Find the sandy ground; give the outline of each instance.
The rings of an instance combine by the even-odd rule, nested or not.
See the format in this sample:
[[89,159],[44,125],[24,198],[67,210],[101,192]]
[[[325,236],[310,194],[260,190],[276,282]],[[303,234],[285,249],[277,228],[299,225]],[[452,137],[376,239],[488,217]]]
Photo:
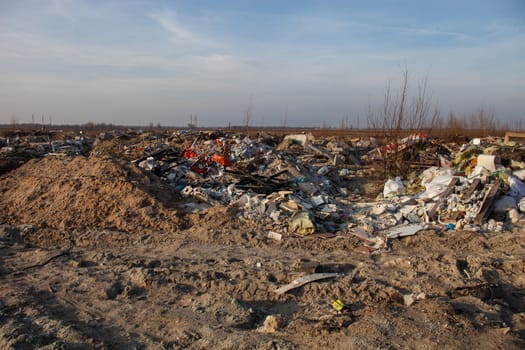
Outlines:
[[[361,244],[356,237],[344,234],[331,239],[286,236],[281,242],[269,240],[256,224],[238,219],[234,208],[217,207],[191,214],[182,209],[183,200],[167,191],[152,177],[111,159],[76,158],[72,161],[49,158],[30,162],[0,179],[0,284],[0,349],[406,349],[521,349],[525,347],[525,231],[519,227],[513,232],[483,235],[470,232],[423,231],[414,236],[391,241],[386,251],[368,256],[353,250]],[[300,277],[314,272],[340,272],[339,277],[312,282],[281,295],[274,290]],[[337,298],[348,306],[343,312],[334,310],[331,304]]]

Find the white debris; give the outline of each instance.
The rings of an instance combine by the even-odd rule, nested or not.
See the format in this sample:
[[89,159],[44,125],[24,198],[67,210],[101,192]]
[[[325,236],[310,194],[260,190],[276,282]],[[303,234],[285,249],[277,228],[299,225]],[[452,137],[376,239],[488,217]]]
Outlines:
[[408,236],[413,235],[420,231],[424,229],[424,226],[419,224],[411,224],[413,225],[399,226],[395,227],[391,229],[387,235],[387,238],[392,239],[390,238],[395,238]]

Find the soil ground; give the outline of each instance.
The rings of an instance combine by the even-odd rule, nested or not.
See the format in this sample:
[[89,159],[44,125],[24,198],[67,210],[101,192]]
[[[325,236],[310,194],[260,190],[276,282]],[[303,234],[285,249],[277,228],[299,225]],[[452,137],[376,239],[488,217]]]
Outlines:
[[[380,254],[367,255],[354,251],[361,243],[357,238],[343,234],[331,239],[285,236],[281,242],[269,240],[256,224],[238,218],[233,207],[215,207],[195,213],[185,211],[184,200],[166,189],[155,177],[111,158],[79,157],[72,159],[47,158],[32,161],[0,177],[0,284],[0,349],[422,349],[524,349],[525,342],[525,241],[523,228],[515,228],[513,232],[483,235],[471,232],[423,231],[414,236],[395,240]],[[311,272],[339,272],[339,277],[312,282],[281,295],[274,293],[277,288]],[[348,306],[342,311],[336,311],[331,305],[336,298]]]

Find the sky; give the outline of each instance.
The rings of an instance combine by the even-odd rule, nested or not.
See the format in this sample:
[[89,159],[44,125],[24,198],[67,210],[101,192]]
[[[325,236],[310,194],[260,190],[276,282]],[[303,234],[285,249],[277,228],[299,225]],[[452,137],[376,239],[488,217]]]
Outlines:
[[405,0],[333,1],[251,0],[223,1],[87,0],[0,0],[0,123],[42,121],[63,124],[94,122],[124,125],[142,125],[185,126],[196,116],[198,126],[244,125],[247,110],[251,126],[337,126],[344,120],[354,127],[367,127],[367,111],[376,111],[382,106],[387,83],[395,93],[401,87],[403,70],[409,71],[408,89],[413,93],[425,78],[431,100],[442,114],[466,115],[481,108],[494,111],[499,120],[513,122],[525,119],[525,0],[449,0],[435,1]]

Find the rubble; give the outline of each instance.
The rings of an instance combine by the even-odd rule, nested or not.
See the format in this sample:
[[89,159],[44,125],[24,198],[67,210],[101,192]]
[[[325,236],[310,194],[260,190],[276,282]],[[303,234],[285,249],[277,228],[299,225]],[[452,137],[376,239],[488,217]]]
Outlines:
[[[358,228],[367,234],[357,234],[363,239],[365,250],[373,252],[383,250],[385,241],[413,234],[422,229],[469,229],[481,232],[508,229],[520,222],[525,192],[523,179],[525,146],[514,144],[504,144],[500,138],[474,139],[469,143],[461,146],[439,142],[421,134],[410,135],[395,145],[377,146],[376,140],[316,138],[311,134],[290,134],[281,138],[262,133],[254,136],[249,136],[218,131],[179,130],[174,132],[161,134],[139,131],[101,133],[95,136],[63,134],[65,138],[60,140],[50,134],[17,136],[4,141],[3,151],[26,144],[39,156],[60,154],[70,157],[78,154],[104,157],[118,151],[130,164],[156,176],[185,199],[182,207],[191,212],[198,212],[214,206],[235,207],[237,219],[256,223],[272,240],[281,241],[295,234],[302,236],[318,233],[325,237],[355,235]],[[413,169],[407,179],[391,178],[384,183],[382,195],[370,203],[353,190],[353,181],[369,169],[373,172],[379,156],[387,157],[396,150],[407,167]],[[154,217],[157,209],[143,208],[141,216]],[[489,224],[489,218],[496,219],[497,225]]]
[[416,301],[420,300],[424,300],[426,297],[425,293],[421,293],[415,294],[416,293],[412,293],[404,295],[403,296],[403,300],[406,306],[410,306],[414,304]]
[[265,319],[263,325],[257,330],[264,333],[274,333],[280,330],[285,324],[285,319],[280,314],[277,314],[273,315],[268,315]]
[[0,175],[17,168],[29,160],[46,156],[66,156],[70,157],[80,155],[87,156],[98,139],[94,136],[89,136],[81,131],[77,132],[57,130],[15,130],[4,132],[5,137],[0,137]]
[[[401,141],[398,151],[412,152],[416,147],[421,158],[409,164],[417,163],[419,170],[424,163],[433,164],[420,172],[419,183],[414,186],[425,190],[409,193],[414,185],[405,182],[399,177],[385,181],[381,202],[359,205],[349,200],[349,180],[355,172],[355,166],[371,159],[371,143],[362,148],[347,142],[318,140],[311,135],[301,134],[286,135],[281,141],[268,142],[269,137],[254,139],[249,137],[217,133],[192,135],[191,147],[181,148],[171,144],[133,161],[144,169],[155,172],[188,198],[212,205],[234,205],[239,212],[238,217],[258,222],[270,232],[288,233],[311,234],[318,232],[341,234],[349,233],[348,227],[354,225],[366,228],[373,234],[389,239],[406,235],[395,231],[396,227],[437,224],[445,228],[476,228],[489,231],[492,226],[487,223],[495,201],[500,194],[508,193],[518,200],[524,196],[523,182],[509,171],[501,163],[516,165],[523,161],[523,149],[513,148],[513,159],[503,150],[506,146],[496,140],[475,139],[471,144],[461,146],[440,144],[423,135],[413,135]],[[378,154],[393,151],[387,147],[375,148]],[[516,223],[520,220],[513,211],[511,223]],[[425,148],[427,156],[434,161],[422,161]],[[498,180],[507,173],[503,184]]]
[[[337,347],[340,335],[383,334],[385,322],[399,330],[398,339],[429,319],[437,319],[452,340],[458,335],[456,325],[461,321],[466,337],[493,336],[496,328],[513,319],[510,335],[516,337],[523,328],[519,312],[522,308],[523,238],[525,199],[522,187],[524,152],[523,146],[502,144],[499,139],[478,139],[463,146],[431,139],[407,140],[407,145],[398,149],[404,157],[417,150],[417,159],[405,163],[409,172],[389,181],[382,162],[371,158],[372,153],[392,155],[372,140],[345,137],[281,136],[231,133],[224,131],[179,130],[172,132],[150,130],[100,134],[87,155],[39,156],[0,178],[1,208],[0,246],[5,254],[1,270],[9,296],[5,309],[20,320],[15,329],[24,330],[28,314],[36,318],[35,325],[50,319],[47,311],[60,303],[91,321],[77,324],[81,337],[64,339],[70,344],[94,341],[89,335],[109,322],[118,326],[124,339],[138,330],[137,337],[153,344],[153,338],[177,348],[212,347],[227,339],[228,349],[242,342],[226,337],[237,333],[246,338],[286,337],[306,347],[301,338],[315,339],[315,347]],[[63,329],[71,322],[65,319],[63,325],[48,324],[49,333],[42,333],[42,341],[30,343],[36,348]],[[97,343],[97,347],[149,347],[143,343],[110,343],[116,333],[106,332],[105,344]],[[480,314],[498,317],[498,321],[475,332]],[[373,339],[366,345],[389,347],[393,335],[388,331],[382,344]],[[436,336],[435,326],[430,325],[424,336]],[[66,249],[48,251],[44,247],[60,245]],[[395,191],[384,193],[392,184]],[[491,161],[482,167],[483,158]]]

